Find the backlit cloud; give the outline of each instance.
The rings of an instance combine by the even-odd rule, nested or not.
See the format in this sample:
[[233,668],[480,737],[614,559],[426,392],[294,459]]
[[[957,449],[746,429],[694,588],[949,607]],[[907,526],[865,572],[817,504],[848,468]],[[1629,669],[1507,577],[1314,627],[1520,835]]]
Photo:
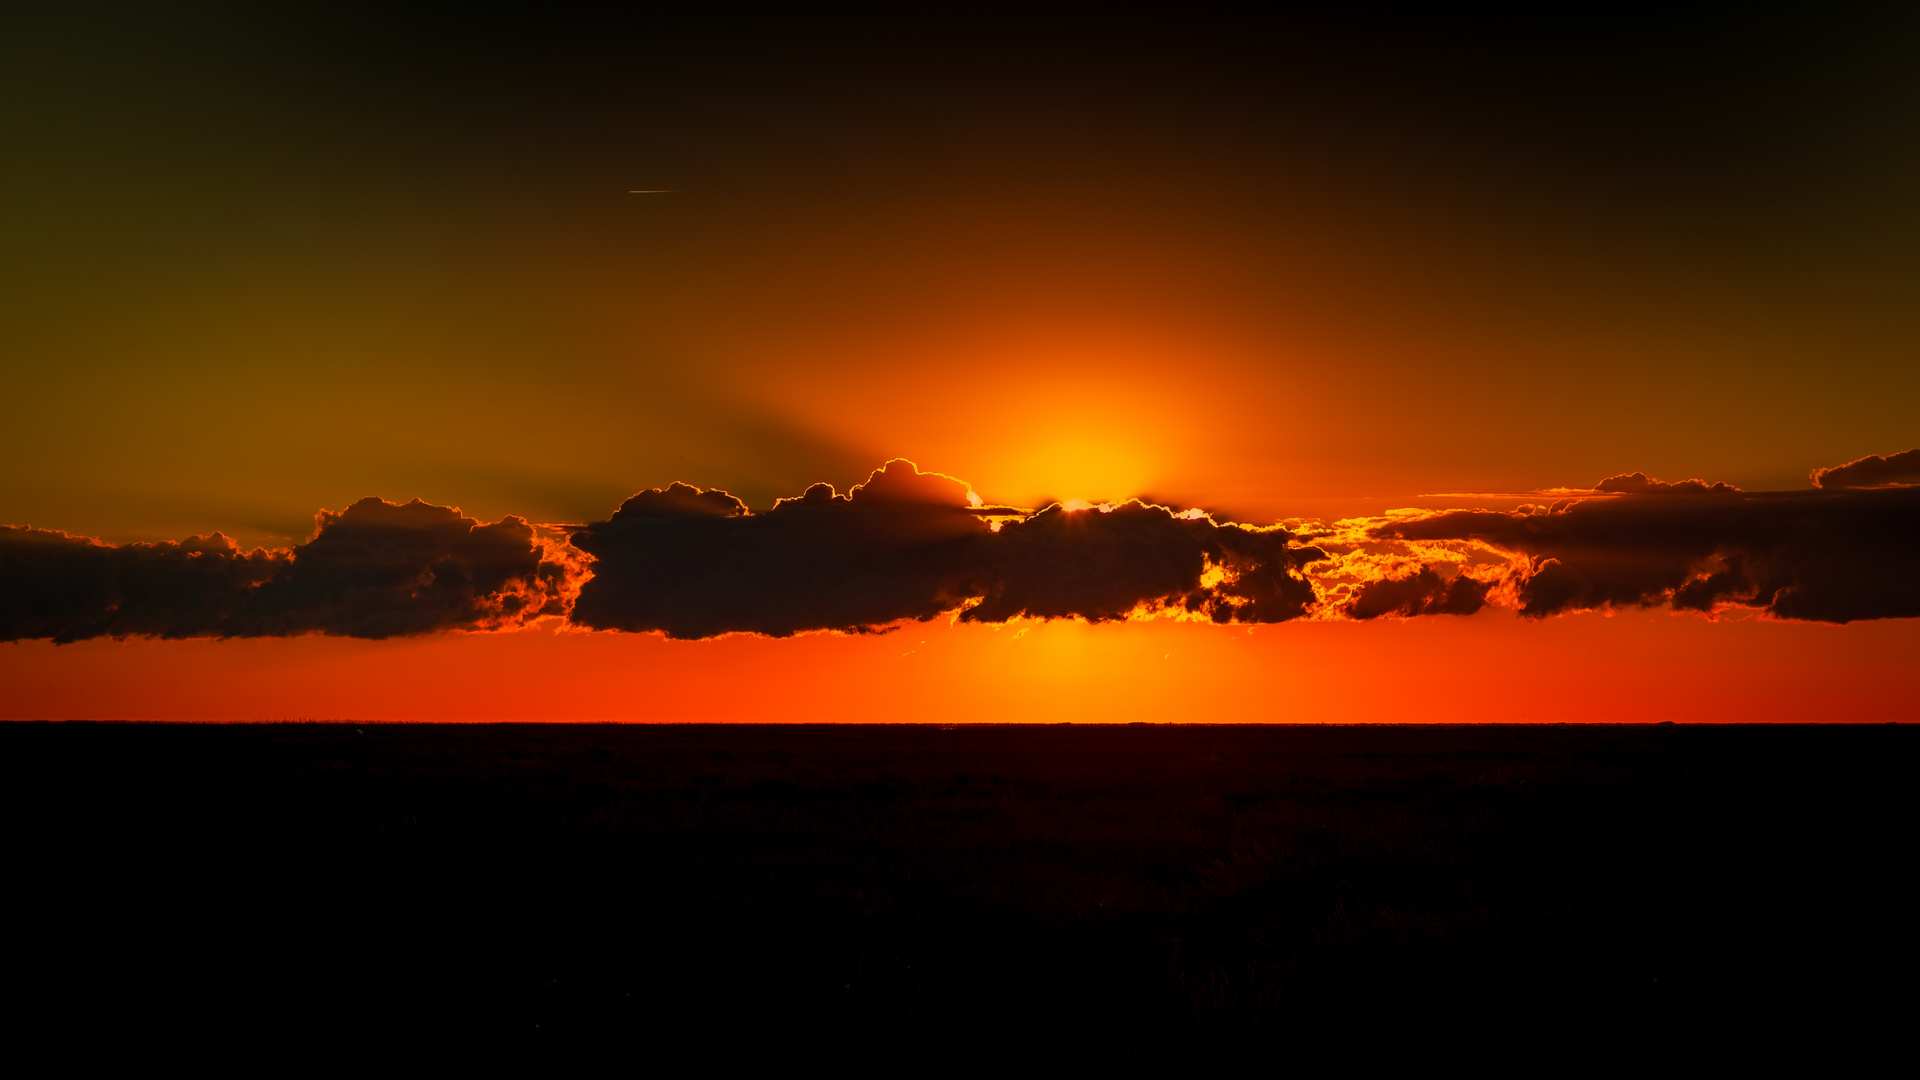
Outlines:
[[308,543],[289,549],[243,551],[221,534],[173,542],[113,546],[55,531],[0,527],[0,641],[42,637],[65,642],[100,636],[251,637],[315,633],[376,639],[448,630],[509,628],[541,615],[565,614],[578,558],[537,539],[534,528],[516,517],[485,526],[453,509],[414,501],[401,506],[368,497],[342,511],[320,513],[315,535]]
[[221,533],[175,541],[114,546],[56,531],[0,526],[0,641],[47,638],[63,643],[95,637],[140,635],[167,638],[218,636],[256,588],[291,566],[291,552],[258,549],[245,553]]
[[1839,466],[1817,469],[1812,472],[1811,479],[1816,487],[1826,489],[1876,487],[1894,485],[1920,485],[1920,448],[1886,456],[1870,455]]
[[1172,614],[1221,622],[1271,622],[1302,616],[1316,597],[1300,570],[1322,553],[1293,543],[1287,530],[1227,525],[1135,501],[1077,510],[1054,506],[1031,514],[1008,507],[977,506],[966,484],[896,459],[844,496],[821,484],[756,516],[727,494],[678,486],[636,494],[611,517],[574,533],[573,544],[596,559],[573,612],[573,621],[591,628],[662,632],[687,639],[745,631],[780,636],[813,630],[861,631],[953,613],[963,621],[1072,617],[1100,621],[1146,614]]
[[312,633],[377,639],[439,632],[517,629],[545,617],[587,628],[702,638],[734,633],[870,632],[938,616],[969,622],[1070,618],[1097,622],[1158,617],[1250,625],[1304,618],[1361,620],[1471,614],[1491,605],[1539,618],[1577,611],[1656,607],[1713,614],[1744,609],[1779,618],[1836,622],[1920,615],[1920,486],[1910,485],[1920,450],[1815,471],[1816,489],[1758,493],[1700,480],[1665,482],[1632,472],[1584,489],[1554,489],[1552,502],[1499,510],[1398,511],[1380,518],[1248,527],[1137,500],[1026,509],[985,504],[967,483],[896,458],[845,494],[819,483],[759,514],[728,492],[677,483],[632,495],[607,520],[573,528],[570,538],[512,516],[486,525],[450,507],[367,499],[319,516],[313,539],[290,549],[244,551],[222,534],[116,546],[41,528],[0,527],[0,640],[291,636]]
[[1447,511],[1380,522],[1367,531],[1372,540],[1469,545],[1509,557],[1511,569],[1493,591],[1509,596],[1522,615],[1540,617],[1581,610],[1669,605],[1675,609],[1708,612],[1746,608],[1777,617],[1840,623],[1864,619],[1920,616],[1920,488],[1745,493],[1719,485],[1702,485],[1688,492],[1663,485],[1620,497],[1579,500],[1549,509]]

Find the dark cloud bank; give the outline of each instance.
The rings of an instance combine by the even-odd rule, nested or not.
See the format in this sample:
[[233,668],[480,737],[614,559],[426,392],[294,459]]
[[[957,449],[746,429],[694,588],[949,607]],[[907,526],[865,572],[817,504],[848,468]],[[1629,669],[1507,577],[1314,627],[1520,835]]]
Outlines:
[[743,631],[778,636],[817,630],[864,631],[947,615],[966,621],[1073,617],[1096,621],[1161,614],[1220,623],[1269,623],[1309,616],[1360,619],[1470,613],[1499,602],[1535,618],[1586,609],[1664,605],[1709,613],[1745,607],[1781,618],[1836,622],[1920,614],[1920,450],[1815,471],[1813,491],[1746,493],[1725,484],[1619,475],[1544,509],[1450,511],[1292,530],[1235,524],[1135,501],[1077,510],[975,506],[965,484],[896,459],[844,496],[823,483],[758,515],[728,493],[678,484],[633,495],[609,520],[576,528],[568,542],[513,517],[485,525],[448,507],[367,499],[321,516],[313,539],[292,549],[243,551],[223,535],[115,546],[48,530],[0,526],[0,640],[144,635],[167,638],[277,636],[319,633],[375,639],[440,631],[508,629],[547,616],[592,629],[654,631],[689,639]]
[[486,526],[451,509],[414,501],[401,506],[369,497],[338,513],[322,512],[314,539],[294,549],[243,551],[220,533],[181,541],[112,546],[54,531],[0,526],[0,641],[42,637],[65,643],[100,636],[146,635],[165,638],[287,636],[314,632],[374,639],[446,630],[502,628],[541,614],[564,614],[571,571],[565,560],[548,559],[531,526],[516,517]]
[[960,620],[997,622],[1021,616],[1115,619],[1146,609],[1171,610],[1216,621],[1276,621],[1303,616],[1316,598],[1301,569],[1322,553],[1294,544],[1287,530],[1223,524],[1135,501],[1085,511],[1050,507],[1029,515],[1007,508],[970,508],[966,485],[896,459],[844,497],[822,483],[758,516],[725,494],[676,485],[631,497],[610,520],[575,532],[572,542],[597,560],[572,613],[574,622],[598,629],[653,630],[688,639],[740,631],[779,635],[819,629],[864,630],[904,619],[928,619],[957,610]]
[[1833,489],[1875,487],[1893,485],[1920,485],[1920,449],[1914,449],[1888,456],[1870,455],[1839,466],[1814,470],[1810,478],[1815,486],[1822,489]]
[[1920,488],[1871,490],[1694,494],[1583,500],[1547,513],[1447,512],[1377,527],[1372,535],[1389,540],[1474,542],[1523,557],[1510,576],[1521,615],[1542,616],[1595,608],[1670,605],[1676,609],[1710,612],[1730,607],[1754,608],[1777,617],[1840,623],[1864,619],[1920,616]]

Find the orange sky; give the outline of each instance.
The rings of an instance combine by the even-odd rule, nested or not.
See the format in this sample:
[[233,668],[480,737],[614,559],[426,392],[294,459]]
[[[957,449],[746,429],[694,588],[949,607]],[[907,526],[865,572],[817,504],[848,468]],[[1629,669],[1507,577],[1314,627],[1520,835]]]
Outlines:
[[[603,23],[390,18],[375,27],[329,12],[80,17],[53,8],[11,17],[0,43],[0,365],[11,407],[0,433],[0,521],[127,543],[223,531],[248,545],[305,541],[316,513],[371,495],[546,522],[602,521],[631,493],[677,480],[734,491],[757,511],[820,480],[844,490],[896,455],[965,479],[986,499],[1023,505],[1144,495],[1251,523],[1459,504],[1427,494],[1584,486],[1630,470],[1766,490],[1804,488],[1808,469],[1920,445],[1920,328],[1911,300],[1920,281],[1920,98],[1908,21],[1850,16],[1608,17],[1570,32],[1547,15],[1100,19],[840,20],[826,13],[709,24],[695,14]],[[882,637],[678,642],[607,633],[0,645],[0,716],[429,719],[1858,719],[1913,717],[1916,619],[1819,626],[1637,612],[1530,620],[1489,612],[1355,625],[912,627]]]
[[693,643],[611,633],[466,634],[374,642],[329,637],[173,642],[98,640],[63,646],[32,642],[0,646],[1,715],[10,718],[439,721],[550,720],[820,722],[1552,722],[1906,720],[1920,717],[1920,669],[1909,663],[1917,638],[1910,620],[1827,626],[1730,618],[1719,623],[1661,612],[1568,616],[1533,624],[1491,609],[1473,617],[1351,623],[1299,622],[1247,629],[1170,623],[1099,625],[1059,622],[997,628],[932,623],[881,636],[811,635],[782,640],[742,636]]

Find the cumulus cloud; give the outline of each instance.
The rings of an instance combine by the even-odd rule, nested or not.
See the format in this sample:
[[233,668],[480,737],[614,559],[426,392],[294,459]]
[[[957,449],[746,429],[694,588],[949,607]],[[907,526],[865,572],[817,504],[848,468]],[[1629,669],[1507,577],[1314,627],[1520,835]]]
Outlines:
[[416,501],[399,505],[368,497],[338,512],[322,512],[310,542],[290,549],[244,551],[221,534],[175,542],[112,545],[48,530],[0,527],[0,641],[43,637],[64,643],[98,636],[247,637],[318,633],[376,639],[441,631],[503,628],[542,615],[564,614],[578,575],[577,558],[541,540],[529,524],[514,516],[487,526],[452,509]]
[[1610,476],[1597,484],[1594,491],[1617,494],[1737,494],[1741,489],[1722,482],[1711,482],[1695,479],[1672,482],[1665,482],[1653,479],[1641,472]]
[[1920,485],[1920,447],[1891,455],[1869,455],[1841,465],[1813,470],[1810,477],[1815,487],[1825,489],[1864,488],[1897,485]]
[[315,538],[294,550],[288,567],[254,591],[227,624],[233,636],[281,636],[309,632],[377,639],[451,629],[492,629],[515,624],[541,614],[564,614],[569,568],[563,560],[549,559],[529,523],[515,516],[484,525],[452,508],[413,500],[403,506],[368,497],[337,513],[322,512]]
[[100,636],[142,635],[175,638],[217,635],[256,587],[288,568],[292,560],[289,551],[243,551],[221,533],[173,541],[115,546],[57,531],[0,526],[0,641],[43,638],[69,642]]
[[1836,622],[1920,615],[1920,484],[1920,450],[1815,471],[1816,490],[1747,493],[1728,484],[1621,474],[1547,504],[1498,510],[1398,511],[1386,518],[1250,527],[1132,499],[1088,508],[986,506],[965,482],[894,459],[844,495],[821,483],[758,514],[728,492],[676,483],[634,494],[608,518],[559,537],[514,516],[486,525],[449,507],[368,499],[318,517],[313,539],[290,549],[244,551],[220,533],[176,542],[113,545],[54,531],[0,526],[0,640],[143,635],[167,638],[330,634],[374,639],[445,631],[512,629],[549,615],[582,627],[703,638],[732,633],[868,632],[943,616],[969,622],[1064,618],[1102,621],[1159,616],[1239,625],[1311,618],[1361,620],[1471,614],[1494,605],[1532,616],[1659,605],[1710,613],[1746,608],[1780,618]]
[[844,496],[823,483],[756,515],[726,493],[674,486],[631,497],[609,520],[584,527],[571,540],[595,560],[571,616],[579,625],[698,638],[739,631],[781,636],[813,630],[861,631],[953,613],[963,621],[1072,617],[1102,621],[1158,612],[1222,622],[1270,622],[1302,616],[1317,599],[1300,569],[1322,555],[1281,529],[1222,524],[1135,501],[1076,511],[1054,506],[1033,513],[979,504],[966,484],[896,458]]
[[1546,512],[1449,511],[1397,519],[1373,526],[1372,539],[1419,543],[1456,542],[1482,546],[1511,557],[1511,570],[1504,584],[1522,615],[1540,617],[1578,610],[1671,605],[1674,609],[1710,612],[1732,608],[1755,609],[1776,617],[1842,623],[1864,619],[1920,616],[1920,497],[1918,488],[1747,493],[1705,483],[1690,492],[1652,486],[1616,497],[1579,500]]
[[1428,615],[1472,615],[1486,605],[1488,593],[1493,583],[1458,573],[1449,582],[1430,565],[1421,565],[1413,572],[1379,577],[1362,583],[1352,590],[1351,598],[1337,609],[1344,616],[1362,621],[1390,615],[1405,617]]

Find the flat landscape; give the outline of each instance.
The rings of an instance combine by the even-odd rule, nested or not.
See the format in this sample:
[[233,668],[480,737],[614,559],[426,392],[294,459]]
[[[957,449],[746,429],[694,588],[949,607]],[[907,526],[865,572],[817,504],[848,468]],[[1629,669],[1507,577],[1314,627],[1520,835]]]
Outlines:
[[1105,1056],[1338,1043],[1355,1060],[1401,1050],[1514,1046],[1519,1032],[1567,1036],[1599,1055],[1682,1040],[1703,1051],[1736,1035],[1749,1050],[1846,1030],[1852,1048],[1892,1032],[1913,958],[1911,726],[757,726],[12,723],[0,726],[11,922],[8,968],[19,1030],[87,1032],[81,1053],[136,1041],[217,1044],[241,1034],[453,1040],[470,1047],[677,1046],[720,1054],[832,1052],[856,1058],[905,1045],[965,1055],[1015,1048]]

